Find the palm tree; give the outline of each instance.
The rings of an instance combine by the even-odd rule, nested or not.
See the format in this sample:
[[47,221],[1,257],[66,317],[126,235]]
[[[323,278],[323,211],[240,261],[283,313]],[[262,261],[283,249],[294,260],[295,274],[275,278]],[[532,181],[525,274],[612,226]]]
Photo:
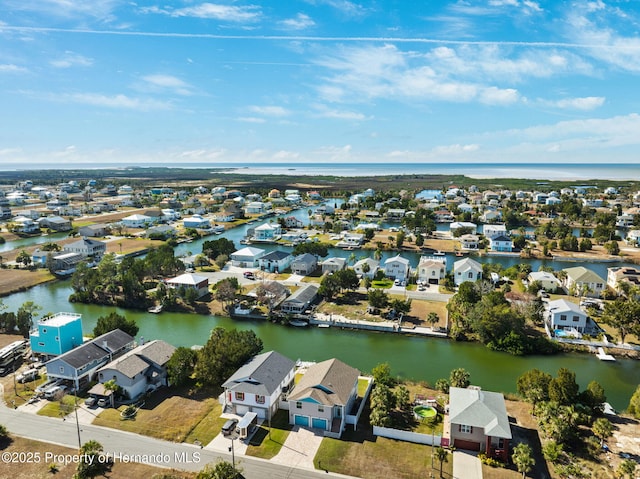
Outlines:
[[435,456],[435,458],[439,461],[440,465],[440,478],[444,477],[443,476],[443,463],[448,462],[448,456],[449,454],[447,450],[439,446],[437,447],[436,447],[434,452]]
[[535,464],[535,460],[532,455],[532,451],[531,447],[527,444],[523,443],[519,443],[514,449],[512,456],[512,458],[519,472],[521,472],[523,479],[526,477],[526,473],[528,473]]
[[375,250],[373,256],[376,261],[380,261],[382,257],[382,252],[379,248]]

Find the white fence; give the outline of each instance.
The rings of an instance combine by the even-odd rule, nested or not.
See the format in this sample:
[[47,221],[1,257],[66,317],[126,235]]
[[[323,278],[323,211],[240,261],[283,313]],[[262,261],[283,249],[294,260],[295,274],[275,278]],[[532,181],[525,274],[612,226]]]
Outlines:
[[439,435],[433,435],[417,433],[389,428],[374,426],[373,431],[374,435],[398,440],[429,445],[440,446],[442,437]]

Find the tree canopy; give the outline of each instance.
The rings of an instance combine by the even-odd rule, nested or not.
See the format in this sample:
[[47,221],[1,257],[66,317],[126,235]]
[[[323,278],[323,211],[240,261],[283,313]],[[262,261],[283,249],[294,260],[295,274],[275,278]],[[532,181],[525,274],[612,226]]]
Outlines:
[[120,329],[134,338],[138,334],[139,328],[133,319],[129,320],[125,317],[115,312],[113,312],[105,316],[99,317],[93,331],[94,337],[96,337],[116,329]]

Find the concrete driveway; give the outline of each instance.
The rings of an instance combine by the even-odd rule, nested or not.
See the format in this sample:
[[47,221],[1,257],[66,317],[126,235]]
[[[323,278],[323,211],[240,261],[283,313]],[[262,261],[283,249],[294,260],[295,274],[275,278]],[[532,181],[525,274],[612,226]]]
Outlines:
[[301,468],[314,469],[313,461],[321,442],[324,437],[321,433],[295,426],[288,436],[279,453],[271,459],[271,462],[279,463]]
[[481,463],[477,456],[477,453],[467,451],[457,450],[453,452],[453,479],[483,479]]

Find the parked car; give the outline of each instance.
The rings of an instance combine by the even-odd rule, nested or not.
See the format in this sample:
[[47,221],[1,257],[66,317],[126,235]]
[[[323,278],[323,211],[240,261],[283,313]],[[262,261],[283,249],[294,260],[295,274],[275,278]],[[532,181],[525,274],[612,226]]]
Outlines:
[[36,386],[35,393],[38,394],[44,394],[47,389],[51,388],[60,384],[61,384],[61,381],[57,379],[51,379],[43,383],[37,387]]
[[92,408],[96,406],[97,404],[97,398],[93,396],[87,397],[84,401],[85,406]]
[[104,408],[109,406],[109,401],[105,398],[100,398],[97,402],[98,407]]
[[247,271],[245,272],[244,273],[244,277],[247,279],[254,280],[255,278],[255,276],[253,272]]
[[29,369],[25,370],[16,376],[16,381],[20,383],[23,383],[32,381],[36,379],[39,375],[38,370],[36,369]]
[[234,418],[226,421],[222,427],[222,434],[226,436],[227,436],[233,433],[238,422],[238,420]]
[[67,388],[67,387],[63,385],[57,385],[52,387],[45,390],[44,395],[46,399],[52,400],[61,397],[65,392]]

